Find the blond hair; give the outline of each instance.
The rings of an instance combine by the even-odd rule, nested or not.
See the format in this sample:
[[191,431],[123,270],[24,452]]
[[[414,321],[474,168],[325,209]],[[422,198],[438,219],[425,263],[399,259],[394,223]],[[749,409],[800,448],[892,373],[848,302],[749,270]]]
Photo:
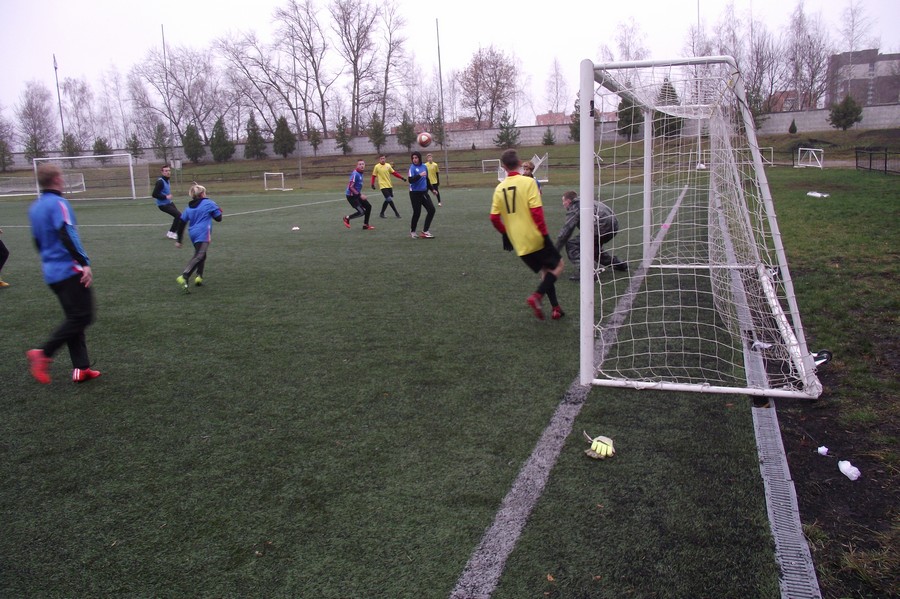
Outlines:
[[206,193],[206,189],[203,185],[195,184],[189,190],[190,197],[193,199],[197,199],[203,197]]

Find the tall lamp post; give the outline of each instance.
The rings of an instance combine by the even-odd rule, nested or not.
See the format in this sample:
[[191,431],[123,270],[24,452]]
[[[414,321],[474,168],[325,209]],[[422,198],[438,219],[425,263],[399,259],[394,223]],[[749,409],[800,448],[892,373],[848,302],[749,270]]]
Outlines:
[[58,103],[61,126],[63,142],[65,141],[65,135],[66,137],[61,101],[61,97],[59,88],[58,75],[58,67],[56,58],[54,53],[53,55],[53,63],[56,83],[56,87],[58,99]]

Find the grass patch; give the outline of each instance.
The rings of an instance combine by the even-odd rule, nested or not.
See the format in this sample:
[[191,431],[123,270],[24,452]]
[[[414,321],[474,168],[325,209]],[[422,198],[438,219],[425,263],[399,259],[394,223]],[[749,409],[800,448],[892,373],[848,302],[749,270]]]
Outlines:
[[[89,349],[104,377],[81,387],[66,382],[68,358],[57,354],[51,386],[34,384],[25,368],[23,352],[41,341],[60,318],[59,306],[42,281],[26,225],[26,200],[0,201],[4,241],[13,253],[2,274],[13,285],[0,293],[1,361],[0,482],[0,596],[185,596],[446,597],[569,384],[578,376],[578,285],[559,283],[566,319],[538,323],[523,304],[537,282],[519,261],[504,252],[487,219],[492,175],[470,172],[465,185],[447,187],[431,241],[407,238],[409,207],[398,192],[402,219],[373,219],[377,231],[345,230],[339,220],[348,208],[340,193],[344,175],[318,179],[322,190],[222,194],[231,184],[209,184],[210,194],[230,215],[216,226],[203,286],[182,297],[173,282],[190,255],[163,238],[167,223],[151,201],[79,202],[75,208],[96,276],[97,323],[88,332]],[[747,401],[736,398],[594,389],[581,413],[545,492],[509,562],[495,597],[590,597],[780,596]],[[810,346],[833,349],[844,401],[854,410],[853,389],[895,393],[897,381],[851,376],[877,357],[891,332],[857,314],[895,312],[897,271],[896,232],[882,224],[896,221],[896,191],[871,175],[774,169],[770,174]],[[598,463],[585,458],[581,429],[615,438],[619,457]],[[544,191],[551,231],[564,222],[557,197],[578,179],[562,172]],[[805,191],[852,178],[860,192],[818,200],[805,197]],[[897,417],[895,404],[871,407],[881,418]]]

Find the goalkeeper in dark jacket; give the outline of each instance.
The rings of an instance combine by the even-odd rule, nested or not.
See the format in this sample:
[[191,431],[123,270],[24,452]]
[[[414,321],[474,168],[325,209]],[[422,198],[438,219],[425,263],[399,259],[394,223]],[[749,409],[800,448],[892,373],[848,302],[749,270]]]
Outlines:
[[[605,203],[597,201],[596,205],[595,214],[594,266],[611,267],[615,270],[628,271],[628,265],[616,256],[602,250],[602,246],[609,243],[615,236],[619,229],[619,223],[614,213]],[[561,252],[564,246],[568,257],[574,265],[578,265],[580,261],[580,237],[571,238],[576,228],[580,228],[580,201],[575,191],[567,191],[562,197],[562,202],[566,212],[566,221],[559,233],[556,244],[557,249]],[[572,281],[580,279],[578,274],[569,277]]]

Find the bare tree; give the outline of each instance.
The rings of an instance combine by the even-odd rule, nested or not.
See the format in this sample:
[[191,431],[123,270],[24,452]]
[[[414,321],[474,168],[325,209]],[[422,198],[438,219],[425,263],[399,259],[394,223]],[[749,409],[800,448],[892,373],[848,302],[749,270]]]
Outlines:
[[332,0],[329,9],[332,19],[332,27],[339,40],[338,52],[345,61],[349,69],[351,78],[349,91],[350,109],[350,132],[354,137],[360,133],[362,112],[361,108],[372,100],[371,90],[366,87],[373,83],[375,48],[374,37],[376,26],[377,9],[366,0]]
[[93,112],[95,98],[90,86],[84,79],[66,77],[62,84],[62,96],[64,113],[69,123],[67,133],[72,135],[78,146],[85,148],[90,146],[96,137],[94,111]]
[[501,51],[490,46],[478,50],[466,68],[461,74],[459,81],[461,89],[461,106],[472,110],[479,128],[492,128],[497,118],[511,104],[517,89],[517,77],[513,61]]
[[[186,124],[185,119],[187,111],[175,92],[164,55],[156,49],[151,49],[142,63],[133,66],[128,77],[128,87],[131,100],[136,111],[144,124],[161,121],[168,122],[180,139],[183,135]],[[152,139],[155,129],[155,125],[150,133]]]
[[558,58],[554,57],[551,67],[550,73],[545,84],[545,100],[547,108],[550,112],[557,113],[563,112],[568,106],[569,98],[569,90],[565,76]]
[[746,66],[742,70],[749,104],[754,115],[764,114],[771,111],[771,100],[776,91],[783,88],[787,82],[787,63],[784,59],[786,52],[783,41],[767,30],[764,24],[760,22],[753,22],[751,26]]
[[650,54],[645,45],[646,36],[634,18],[630,17],[628,21],[619,23],[616,35],[616,43],[619,54],[618,59],[623,61],[640,60],[648,58]]
[[842,15],[843,19],[843,25],[840,29],[841,37],[845,47],[845,51],[852,53],[862,48],[871,32],[873,21],[865,12],[862,0],[848,0]]
[[318,11],[312,0],[289,0],[285,8],[278,9],[275,14],[275,18],[281,25],[282,46],[290,49],[291,56],[299,58],[295,63],[298,69],[297,74],[299,92],[306,98],[304,106],[304,130],[308,131],[315,127],[321,128],[322,134],[327,137],[329,128],[328,117],[330,89],[341,73],[332,74],[327,64],[329,45],[317,15]]
[[6,172],[8,167],[12,165],[12,152],[15,146],[15,130],[12,123],[3,116],[3,107],[0,105],[0,172]]
[[814,110],[825,92],[827,84],[827,62],[832,53],[830,41],[819,17],[811,19],[804,13],[802,0],[799,0],[791,18],[788,30],[789,39],[788,50],[788,60],[791,82],[797,94],[800,110]]
[[55,113],[53,103],[53,96],[48,88],[40,81],[34,80],[28,82],[15,111],[18,122],[18,132],[24,146],[24,152],[27,160],[37,157],[44,157],[51,146],[58,138],[58,131],[55,124]]
[[108,70],[103,73],[101,81],[102,104],[101,111],[102,117],[105,121],[104,126],[110,139],[115,141],[116,147],[123,147],[131,133],[137,135],[140,141],[145,142],[149,141],[135,125],[129,106],[127,83],[114,65]]
[[222,38],[215,45],[228,65],[226,75],[230,87],[240,94],[245,104],[262,117],[263,131],[274,132],[277,119],[287,111],[296,116],[295,96],[290,81],[290,74],[281,67],[277,48],[264,46],[252,31],[238,38]]
[[212,127],[217,117],[225,112],[221,94],[222,81],[221,72],[216,68],[211,50],[196,50],[186,47],[175,47],[169,62],[170,83],[174,89],[175,95],[191,122],[197,127],[203,138],[204,142],[208,144]]
[[401,32],[406,23],[396,0],[389,0],[383,4],[378,14],[382,39],[382,45],[380,55],[383,59],[381,66],[382,72],[382,83],[380,93],[380,112],[385,122],[390,122],[394,115],[388,114],[389,107],[388,100],[395,88],[392,82],[398,78],[392,76],[401,63],[404,55],[404,45],[406,39]]

